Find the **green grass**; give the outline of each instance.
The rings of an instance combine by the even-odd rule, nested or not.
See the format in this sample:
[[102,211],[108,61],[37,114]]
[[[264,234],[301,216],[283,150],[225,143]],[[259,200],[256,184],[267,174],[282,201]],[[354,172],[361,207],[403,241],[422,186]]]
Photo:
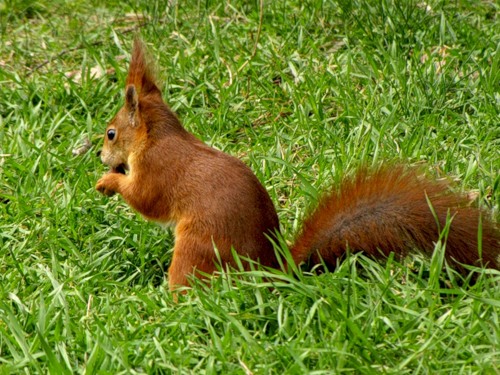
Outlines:
[[[165,286],[173,239],[171,233],[141,219],[118,196],[108,200],[93,189],[105,169],[96,156],[105,126],[122,103],[123,85],[134,33],[140,33],[158,64],[164,96],[189,130],[211,145],[243,159],[266,186],[279,211],[285,237],[289,241],[320,193],[362,164],[377,164],[384,160],[425,165],[432,175],[456,179],[456,189],[478,191],[480,204],[490,207],[497,220],[500,201],[500,27],[497,3],[490,1],[265,1],[261,20],[259,1],[163,1],[106,2],[58,0],[45,4],[31,0],[0,0],[0,373],[101,373],[229,373],[242,374],[403,373],[500,374],[500,273],[478,271],[476,284],[469,285],[448,268],[441,272],[439,251],[432,261],[415,257],[400,264],[392,260],[378,264],[360,255],[350,258],[333,273],[288,275],[279,271],[225,272],[208,286],[199,283],[176,304]],[[93,143],[89,152],[75,156],[71,153],[88,139]],[[91,69],[99,66],[107,73],[92,79]],[[66,74],[82,73],[72,81]]]

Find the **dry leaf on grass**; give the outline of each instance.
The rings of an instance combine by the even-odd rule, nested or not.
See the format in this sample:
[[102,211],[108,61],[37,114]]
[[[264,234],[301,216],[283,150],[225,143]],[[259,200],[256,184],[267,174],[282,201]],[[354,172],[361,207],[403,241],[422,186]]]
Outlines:
[[[89,76],[92,79],[97,79],[102,77],[105,75],[109,75],[114,74],[115,70],[116,69],[112,68],[105,70],[101,67],[99,66],[95,66],[90,69]],[[65,76],[70,79],[74,82],[77,83],[81,83],[82,79],[82,71],[80,70],[76,70],[69,72],[65,73]]]
[[87,138],[82,142],[84,143],[80,146],[72,150],[72,154],[75,156],[79,156],[84,154],[88,151],[89,151],[92,146],[91,140]]

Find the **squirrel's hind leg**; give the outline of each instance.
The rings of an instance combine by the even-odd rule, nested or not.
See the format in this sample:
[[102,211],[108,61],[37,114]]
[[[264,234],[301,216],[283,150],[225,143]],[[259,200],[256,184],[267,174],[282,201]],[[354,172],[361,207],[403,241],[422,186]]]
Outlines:
[[199,278],[203,278],[203,274],[212,274],[217,270],[216,265],[216,259],[214,247],[211,242],[204,243],[194,238],[184,237],[176,238],[172,262],[168,271],[169,289],[173,290],[183,286],[190,286],[189,277],[193,275]]

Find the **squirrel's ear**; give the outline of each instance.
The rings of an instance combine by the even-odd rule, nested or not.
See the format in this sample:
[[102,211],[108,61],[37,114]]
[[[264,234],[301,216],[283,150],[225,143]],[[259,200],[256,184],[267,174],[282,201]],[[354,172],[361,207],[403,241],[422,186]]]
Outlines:
[[137,125],[138,121],[138,109],[139,103],[137,91],[133,84],[129,84],[126,88],[125,101],[125,107],[129,114],[130,124],[133,126]]

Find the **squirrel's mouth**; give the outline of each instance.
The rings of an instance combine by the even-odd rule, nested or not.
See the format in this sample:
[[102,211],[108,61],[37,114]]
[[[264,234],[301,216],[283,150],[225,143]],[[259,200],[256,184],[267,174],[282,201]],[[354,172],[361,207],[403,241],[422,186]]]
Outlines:
[[123,163],[115,167],[113,167],[111,168],[111,172],[114,173],[126,174],[126,171],[128,171],[128,166],[125,164]]

